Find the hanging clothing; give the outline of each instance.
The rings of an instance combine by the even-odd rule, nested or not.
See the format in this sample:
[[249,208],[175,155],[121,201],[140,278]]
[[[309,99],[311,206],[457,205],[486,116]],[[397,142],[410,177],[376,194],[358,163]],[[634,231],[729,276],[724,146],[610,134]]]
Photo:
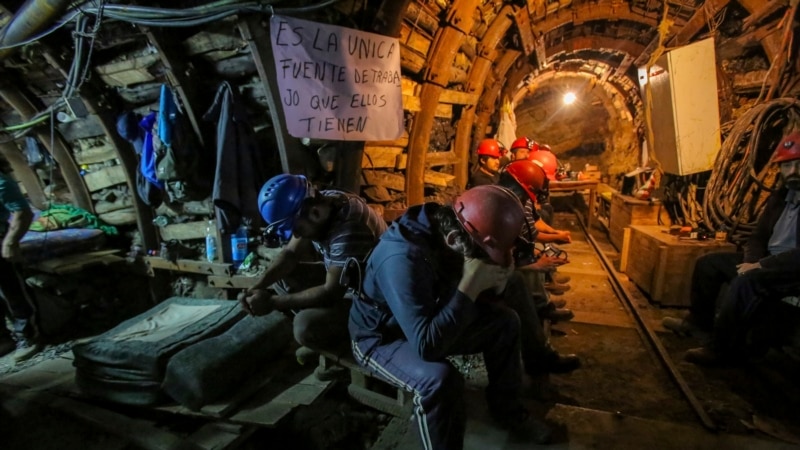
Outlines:
[[207,121],[217,121],[216,144],[216,169],[212,194],[212,199],[217,211],[217,225],[222,233],[232,233],[241,225],[243,217],[258,222],[261,216],[258,207],[258,194],[262,186],[268,179],[266,165],[265,152],[258,147],[253,128],[249,122],[244,103],[239,99],[239,95],[228,82],[222,82],[219,86],[214,102],[202,118]]

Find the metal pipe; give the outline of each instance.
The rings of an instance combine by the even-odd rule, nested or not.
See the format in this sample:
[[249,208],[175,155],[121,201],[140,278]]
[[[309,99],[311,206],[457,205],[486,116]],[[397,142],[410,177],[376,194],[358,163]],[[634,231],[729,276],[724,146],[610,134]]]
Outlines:
[[27,0],[11,19],[0,33],[0,60],[2,60],[12,53],[13,48],[6,48],[22,42],[52,23],[62,15],[72,1],[69,0]]

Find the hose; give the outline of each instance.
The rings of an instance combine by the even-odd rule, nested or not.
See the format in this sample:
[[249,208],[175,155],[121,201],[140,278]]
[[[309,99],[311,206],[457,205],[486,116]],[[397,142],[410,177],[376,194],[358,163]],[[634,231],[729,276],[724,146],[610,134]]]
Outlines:
[[787,131],[800,127],[800,100],[792,98],[780,98],[755,105],[734,122],[717,155],[713,170],[707,184],[703,204],[704,224],[712,231],[727,231],[731,242],[740,245],[748,239],[765,204],[767,196],[779,182],[779,172],[777,166],[770,164],[771,154]]

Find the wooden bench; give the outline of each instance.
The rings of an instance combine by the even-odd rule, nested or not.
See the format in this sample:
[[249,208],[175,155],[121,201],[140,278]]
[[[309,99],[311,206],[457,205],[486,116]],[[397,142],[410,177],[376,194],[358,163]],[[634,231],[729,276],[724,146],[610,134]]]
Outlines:
[[401,418],[408,418],[413,413],[412,399],[413,393],[392,384],[376,376],[373,372],[357,363],[350,354],[340,355],[325,351],[319,351],[319,370],[326,370],[335,365],[341,366],[348,370],[350,375],[350,383],[348,387],[348,393],[355,400],[362,404],[376,409],[382,412]]

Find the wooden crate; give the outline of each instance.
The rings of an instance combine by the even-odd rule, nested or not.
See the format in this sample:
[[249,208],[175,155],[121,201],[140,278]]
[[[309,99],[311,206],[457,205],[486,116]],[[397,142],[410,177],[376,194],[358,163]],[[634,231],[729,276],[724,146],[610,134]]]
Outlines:
[[689,294],[692,274],[696,259],[703,255],[714,252],[732,252],[736,250],[735,246],[726,242],[711,240],[702,241],[692,240],[679,240],[676,236],[665,233],[668,227],[656,226],[632,225],[625,232],[620,269],[643,290],[650,295],[651,300],[664,306],[690,306]]
[[663,208],[659,208],[662,204],[640,200],[614,192],[611,201],[611,207],[609,215],[609,237],[611,242],[618,250],[622,250],[624,228],[633,225],[659,225],[658,219],[660,213],[662,220],[662,224],[669,226],[670,222],[668,214]]

